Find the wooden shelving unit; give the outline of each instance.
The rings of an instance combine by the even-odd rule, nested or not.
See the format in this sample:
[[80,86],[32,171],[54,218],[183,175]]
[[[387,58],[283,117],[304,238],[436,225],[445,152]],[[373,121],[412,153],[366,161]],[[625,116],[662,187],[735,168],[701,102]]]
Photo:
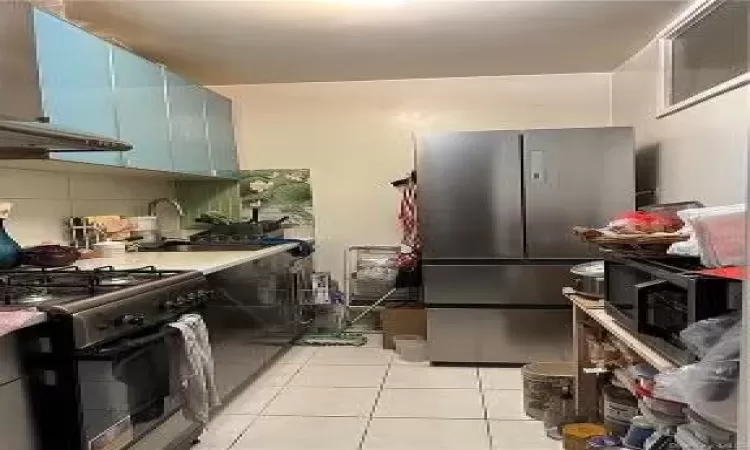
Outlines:
[[[574,337],[574,353],[577,366],[576,389],[577,410],[580,415],[589,416],[596,416],[599,406],[598,393],[595,376],[584,373],[584,369],[592,368],[588,354],[588,349],[582,329],[584,323],[592,321],[599,325],[618,339],[656,369],[663,372],[679,367],[671,362],[641,340],[631,332],[620,325],[604,310],[599,301],[595,301],[575,293],[572,289],[565,288],[562,293],[573,303]],[[615,370],[613,374],[618,380],[631,390],[633,389],[632,381],[624,370]]]

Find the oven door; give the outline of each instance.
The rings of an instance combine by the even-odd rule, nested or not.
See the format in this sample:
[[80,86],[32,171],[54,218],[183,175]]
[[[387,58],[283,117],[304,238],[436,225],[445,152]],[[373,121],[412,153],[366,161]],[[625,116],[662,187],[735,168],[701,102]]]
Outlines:
[[173,355],[178,349],[170,335],[178,333],[177,329],[165,325],[151,328],[115,341],[80,351],[76,356],[79,375],[80,408],[83,426],[83,450],[119,450],[125,448],[180,410],[182,406],[182,400],[177,388],[177,369]]
[[611,315],[624,327],[635,333],[639,332],[638,301],[638,295],[636,291],[636,286],[641,283],[651,281],[655,279],[649,274],[632,266],[613,260],[605,260],[605,286],[606,290],[605,301],[605,309]]
[[689,364],[695,361],[695,355],[688,351],[680,339],[680,333],[692,323],[693,312],[691,310],[690,294],[688,290],[664,280],[652,280],[634,285],[637,317],[638,332],[641,338],[672,361],[680,365]]

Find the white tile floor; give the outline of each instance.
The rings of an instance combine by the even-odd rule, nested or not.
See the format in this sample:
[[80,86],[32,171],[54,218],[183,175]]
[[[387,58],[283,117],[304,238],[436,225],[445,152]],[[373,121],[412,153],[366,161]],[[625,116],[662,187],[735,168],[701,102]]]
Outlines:
[[523,413],[520,369],[435,367],[400,361],[392,352],[378,348],[378,336],[369,347],[295,347],[241,394],[214,419],[194,450],[519,450],[561,450],[560,443],[545,438],[542,424],[528,419]]

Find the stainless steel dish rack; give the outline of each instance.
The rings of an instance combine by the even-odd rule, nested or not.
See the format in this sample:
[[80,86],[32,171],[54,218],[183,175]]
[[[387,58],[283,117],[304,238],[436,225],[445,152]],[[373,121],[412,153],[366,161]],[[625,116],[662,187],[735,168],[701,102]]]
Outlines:
[[349,306],[369,306],[382,301],[386,295],[388,301],[410,301],[415,291],[411,289],[395,289],[396,280],[398,273],[397,262],[401,247],[395,246],[350,246],[345,253],[345,291]]

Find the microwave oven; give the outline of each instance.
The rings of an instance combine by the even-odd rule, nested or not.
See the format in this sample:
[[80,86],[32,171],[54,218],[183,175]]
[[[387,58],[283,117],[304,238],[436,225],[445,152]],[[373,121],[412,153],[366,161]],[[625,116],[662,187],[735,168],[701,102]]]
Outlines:
[[606,285],[605,310],[619,323],[675,363],[680,365],[695,362],[698,358],[687,350],[680,340],[680,332],[695,322],[733,312],[742,308],[742,281],[709,276],[699,272],[703,267],[698,258],[683,258],[647,259],[611,257],[605,261],[605,277]]

